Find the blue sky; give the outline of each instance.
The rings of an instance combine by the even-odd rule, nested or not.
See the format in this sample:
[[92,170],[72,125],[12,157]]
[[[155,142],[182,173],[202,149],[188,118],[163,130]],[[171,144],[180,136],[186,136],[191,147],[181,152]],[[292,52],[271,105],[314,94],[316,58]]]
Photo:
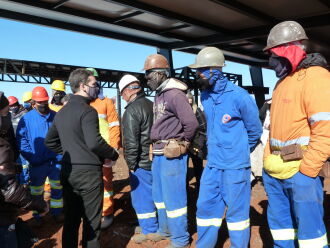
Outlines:
[[[140,71],[143,65],[146,56],[156,52],[156,48],[133,43],[106,38],[42,26],[8,20],[0,18],[0,29],[2,34],[0,41],[0,57],[4,58],[54,63],[74,65],[85,67],[93,67],[131,71]],[[21,99],[22,93],[33,89],[37,85],[31,84],[0,82],[0,90],[5,92],[6,96],[13,95]],[[251,80],[248,66],[227,61],[224,71],[243,75],[243,85],[251,85]],[[175,68],[186,66],[194,62],[195,56],[196,55],[173,51],[173,62]],[[263,69],[264,81],[265,86],[272,90],[277,80],[273,71]],[[115,96],[116,92],[113,90],[105,90],[105,94],[110,97]],[[50,91],[50,87],[46,87]]]

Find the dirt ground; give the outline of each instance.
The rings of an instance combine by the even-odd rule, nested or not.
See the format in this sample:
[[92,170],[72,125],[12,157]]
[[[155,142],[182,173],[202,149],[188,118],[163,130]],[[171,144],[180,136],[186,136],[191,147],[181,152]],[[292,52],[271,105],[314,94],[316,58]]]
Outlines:
[[[102,248],[163,248],[170,242],[166,240],[156,243],[149,241],[139,245],[133,243],[130,239],[134,232],[134,228],[137,224],[136,216],[130,202],[130,188],[128,178],[128,169],[121,155],[114,169],[115,213],[115,219],[114,224],[103,232],[101,238]],[[259,182],[252,190],[250,217],[251,219],[251,233],[250,248],[271,248],[272,240],[267,223],[266,216],[267,198],[262,184]],[[54,247],[61,248],[61,242],[62,226],[54,221],[48,214],[44,219],[44,225],[40,228],[33,228],[34,233],[39,237],[39,242],[33,247],[38,248],[52,248]],[[189,185],[189,192],[188,215],[189,231],[191,235],[191,247],[195,247],[196,237],[197,238],[195,217],[196,207],[195,180],[193,176],[193,169],[189,165],[188,175],[190,180]],[[330,224],[330,216],[329,212],[330,200],[330,180],[325,180],[325,221],[329,234]],[[228,248],[230,245],[225,220],[219,232],[218,248]],[[22,216],[28,223],[31,218],[31,213]],[[81,228],[80,230],[80,241],[81,239]]]

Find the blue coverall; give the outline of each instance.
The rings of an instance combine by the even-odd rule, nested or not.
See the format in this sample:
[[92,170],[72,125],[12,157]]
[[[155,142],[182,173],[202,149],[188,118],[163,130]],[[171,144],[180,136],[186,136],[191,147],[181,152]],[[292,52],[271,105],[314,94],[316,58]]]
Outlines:
[[254,101],[245,90],[235,85],[224,76],[220,70],[212,68],[212,75],[209,69],[204,69],[200,71],[213,84],[211,89],[202,91],[201,98],[207,120],[207,137],[208,151],[207,164],[202,175],[200,190],[197,206],[197,229],[198,235],[197,248],[210,248],[215,247],[217,240],[219,227],[220,228],[226,207],[227,207],[226,217],[232,248],[244,248],[248,247],[250,232],[250,221],[249,217],[250,201],[250,153],[256,145],[262,133],[262,127],[259,118],[258,109]]
[[[61,166],[59,163],[61,156],[56,154],[47,148],[44,144],[44,140],[49,129],[52,124],[55,114],[54,110],[45,115],[40,114],[37,110],[33,109],[21,118],[18,124],[16,135],[18,147],[23,157],[27,160],[29,164],[30,184],[31,194],[37,196],[43,197],[44,187],[46,177],[48,177],[50,181],[51,189],[50,210],[51,214],[55,216],[61,213],[63,208],[62,191],[62,186],[60,183],[60,174]],[[39,216],[37,212],[34,212],[34,216],[38,218]]]

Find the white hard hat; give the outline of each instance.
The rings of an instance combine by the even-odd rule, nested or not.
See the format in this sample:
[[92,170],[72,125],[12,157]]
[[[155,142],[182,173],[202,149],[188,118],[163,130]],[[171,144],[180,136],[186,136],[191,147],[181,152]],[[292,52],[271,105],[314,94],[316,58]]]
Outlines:
[[126,75],[125,75],[120,79],[119,84],[119,86],[120,94],[124,88],[130,84],[134,82],[139,82],[139,81],[135,76],[128,74]]

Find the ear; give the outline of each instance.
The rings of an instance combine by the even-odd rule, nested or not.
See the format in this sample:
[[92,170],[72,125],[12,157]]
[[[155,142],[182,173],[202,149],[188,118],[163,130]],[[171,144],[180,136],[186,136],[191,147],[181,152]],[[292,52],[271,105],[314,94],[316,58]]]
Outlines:
[[84,91],[84,85],[86,84],[80,83],[79,85],[79,89],[80,91]]

